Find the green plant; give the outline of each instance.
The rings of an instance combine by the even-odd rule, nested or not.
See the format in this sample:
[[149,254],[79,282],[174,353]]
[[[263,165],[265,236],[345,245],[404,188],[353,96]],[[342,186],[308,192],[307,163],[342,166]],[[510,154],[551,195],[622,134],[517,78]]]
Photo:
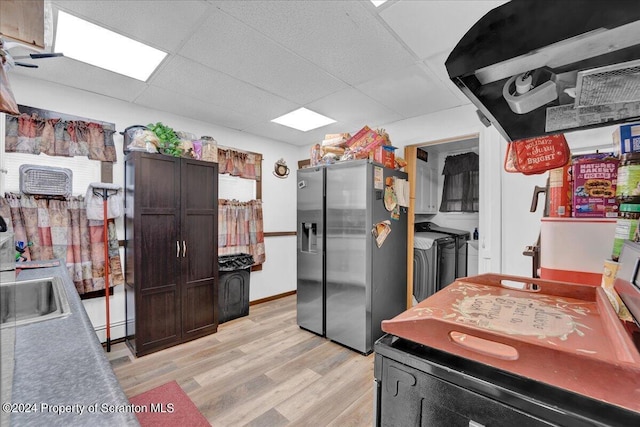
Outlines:
[[158,147],[162,153],[178,157],[180,157],[182,153],[180,146],[180,140],[177,136],[172,128],[167,126],[160,122],[155,123],[157,124],[150,124],[146,127],[153,132],[158,138],[160,145]]

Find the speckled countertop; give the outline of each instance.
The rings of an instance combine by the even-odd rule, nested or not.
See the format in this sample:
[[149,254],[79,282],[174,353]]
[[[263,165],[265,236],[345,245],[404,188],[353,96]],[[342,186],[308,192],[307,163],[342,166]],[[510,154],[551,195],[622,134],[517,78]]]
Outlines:
[[15,327],[15,361],[11,402],[14,407],[10,415],[11,426],[134,426],[139,425],[136,417],[112,370],[65,267],[54,267],[24,270],[18,275],[17,280],[25,280],[59,276],[63,277],[71,314],[65,317]]

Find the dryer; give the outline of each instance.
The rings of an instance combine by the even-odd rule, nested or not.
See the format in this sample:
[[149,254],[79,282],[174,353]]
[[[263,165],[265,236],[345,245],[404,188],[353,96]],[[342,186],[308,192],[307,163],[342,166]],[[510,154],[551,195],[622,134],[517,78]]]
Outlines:
[[432,232],[416,232],[414,235],[414,244],[413,295],[416,302],[420,302],[451,283],[455,280],[456,258],[456,242],[455,238],[447,234]]

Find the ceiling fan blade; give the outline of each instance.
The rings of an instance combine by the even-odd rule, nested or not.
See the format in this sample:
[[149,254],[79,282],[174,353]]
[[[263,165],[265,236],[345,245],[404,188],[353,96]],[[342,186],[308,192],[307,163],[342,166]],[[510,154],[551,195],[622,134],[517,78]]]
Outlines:
[[25,58],[37,59],[55,57],[60,57],[64,56],[63,53],[36,53],[34,54],[24,55],[14,56],[14,59],[27,59]]
[[61,57],[65,55],[62,53],[34,53],[29,55],[31,58],[32,59],[48,58],[55,57]]
[[20,66],[28,68],[39,68],[38,65],[25,63],[16,61],[15,64],[16,66]]

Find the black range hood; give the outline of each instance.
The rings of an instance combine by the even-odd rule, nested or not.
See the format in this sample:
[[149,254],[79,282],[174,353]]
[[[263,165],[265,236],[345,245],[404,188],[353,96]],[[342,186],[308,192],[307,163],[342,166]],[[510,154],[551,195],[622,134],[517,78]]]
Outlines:
[[478,108],[480,117],[485,116],[508,141],[627,122],[640,119],[640,3],[636,0],[513,0],[490,11],[469,30],[455,47],[445,63],[450,78]]

